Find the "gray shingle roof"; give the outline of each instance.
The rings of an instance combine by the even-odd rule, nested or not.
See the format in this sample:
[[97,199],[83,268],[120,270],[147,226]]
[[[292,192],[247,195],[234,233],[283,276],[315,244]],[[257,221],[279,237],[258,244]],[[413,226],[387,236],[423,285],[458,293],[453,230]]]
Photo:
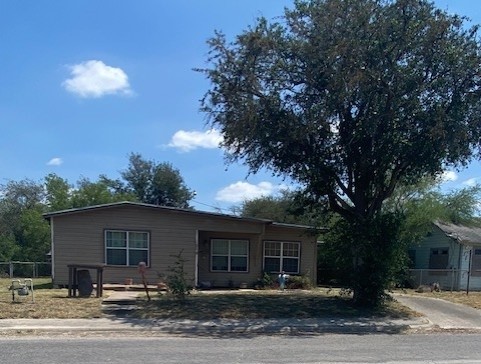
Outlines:
[[51,212],[43,214],[43,217],[48,220],[56,216],[80,213],[88,211],[111,208],[122,206],[134,206],[144,208],[162,210],[181,213],[207,215],[216,218],[221,218],[232,219],[255,222],[263,224],[270,224],[281,227],[308,230],[325,231],[325,228],[294,224],[280,223],[267,219],[243,217],[232,215],[218,213],[172,207],[154,205],[136,202],[123,201],[117,202],[71,209]]
[[467,245],[481,245],[481,227],[468,226],[442,222],[438,221],[433,223],[444,232],[448,236],[458,241],[459,243]]

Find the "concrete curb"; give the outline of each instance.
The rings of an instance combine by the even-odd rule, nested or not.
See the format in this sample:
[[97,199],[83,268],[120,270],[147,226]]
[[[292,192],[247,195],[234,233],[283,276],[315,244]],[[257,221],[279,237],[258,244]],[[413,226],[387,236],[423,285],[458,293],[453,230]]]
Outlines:
[[225,320],[221,319],[200,321],[194,320],[146,320],[112,317],[114,318],[84,319],[6,319],[0,320],[0,333],[28,331],[63,332],[93,332],[97,331],[124,332],[154,332],[170,334],[215,335],[238,334],[304,334],[327,333],[400,333],[409,329],[429,328],[429,324],[425,319],[407,320],[357,320],[353,321],[336,319],[281,319],[259,320]]

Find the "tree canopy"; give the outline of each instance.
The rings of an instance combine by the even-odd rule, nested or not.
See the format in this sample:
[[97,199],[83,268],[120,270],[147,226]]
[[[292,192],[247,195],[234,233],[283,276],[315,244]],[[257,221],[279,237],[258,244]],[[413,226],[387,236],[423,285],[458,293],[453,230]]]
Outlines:
[[50,228],[43,218],[45,193],[42,185],[27,179],[20,181],[12,181],[0,186],[0,234],[0,261],[7,260],[14,258],[19,260],[44,261],[49,250],[50,246]]
[[239,209],[240,215],[244,217],[251,217],[267,219],[283,223],[307,225],[312,226],[316,226],[326,216],[321,212],[313,211],[310,206],[306,206],[302,197],[297,191],[292,191],[284,190],[277,196],[266,196],[244,201]]
[[189,201],[194,197],[195,193],[187,187],[179,171],[173,167],[169,162],[157,163],[152,160],[146,160],[139,154],[132,153],[129,158],[129,165],[127,169],[121,173],[122,177],[126,182],[126,191],[134,194],[138,200],[145,203],[168,206],[183,208],[189,208]]
[[343,216],[372,217],[401,180],[415,181],[428,174],[439,174],[449,165],[464,165],[479,151],[480,133],[480,49],[475,27],[466,31],[462,18],[436,9],[429,1],[410,0],[388,1],[364,0],[316,0],[310,1],[296,1],[294,10],[286,10],[282,21],[269,23],[264,17],[230,43],[219,33],[209,41],[211,68],[202,70],[213,84],[202,102],[202,109],[208,113],[212,123],[222,131],[225,145],[231,151],[233,160],[242,160],[254,171],[266,167],[302,183],[316,198],[327,197],[331,208]]
[[385,288],[389,261],[396,252],[399,216],[383,211],[383,204],[401,184],[413,184],[427,176],[436,176],[449,166],[463,167],[474,157],[479,157],[481,129],[481,49],[476,27],[467,28],[464,18],[438,9],[427,0],[298,0],[292,9],[286,9],[283,17],[271,22],[262,18],[230,42],[220,31],[210,40],[209,67],[201,70],[212,84],[202,101],[201,109],[207,113],[211,123],[223,133],[230,160],[244,162],[252,172],[265,168],[299,182],[315,204],[327,203],[330,210],[342,216],[343,239],[350,242],[356,260],[354,275],[355,300],[361,304],[378,304]]

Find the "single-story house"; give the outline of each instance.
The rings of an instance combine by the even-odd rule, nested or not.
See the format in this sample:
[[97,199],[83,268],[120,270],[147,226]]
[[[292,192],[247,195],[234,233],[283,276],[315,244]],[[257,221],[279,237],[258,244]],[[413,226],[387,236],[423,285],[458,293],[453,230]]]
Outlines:
[[469,283],[469,290],[481,290],[481,228],[441,222],[438,221],[433,223],[432,231],[428,235],[419,245],[410,248],[408,252],[412,262],[411,279],[414,285],[439,283],[443,289],[464,290],[468,288]]
[[306,275],[315,284],[316,278],[317,243],[315,231],[312,227],[280,223],[264,219],[248,218],[215,213],[130,202],[120,202],[48,213],[43,216],[50,222],[52,241],[51,253],[53,282],[55,286],[66,286],[68,282],[68,264],[105,264],[103,273],[104,283],[123,283],[128,277],[139,283],[138,263],[142,261],[148,265],[147,277],[148,283],[157,283],[159,274],[166,276],[176,260],[175,256],[181,252],[187,277],[196,286],[204,284],[214,287],[239,287],[242,283],[251,286],[266,272],[274,275],[282,271],[292,275]]

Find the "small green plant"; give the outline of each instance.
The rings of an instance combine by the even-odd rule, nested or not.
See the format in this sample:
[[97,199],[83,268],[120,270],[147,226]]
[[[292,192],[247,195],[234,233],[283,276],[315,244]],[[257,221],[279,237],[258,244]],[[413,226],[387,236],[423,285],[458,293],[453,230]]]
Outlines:
[[259,289],[266,289],[273,288],[274,286],[274,282],[272,278],[269,273],[265,272],[264,271],[262,277],[257,279],[257,282],[253,286]]
[[287,288],[290,289],[311,289],[312,287],[311,281],[307,275],[301,275],[297,276],[289,276],[288,280],[287,281]]
[[183,249],[178,254],[170,256],[175,258],[174,265],[171,267],[169,267],[169,275],[167,275],[167,279],[168,291],[175,297],[180,300],[184,300],[186,295],[191,294],[192,286],[188,284],[188,280],[185,271],[184,266],[187,261],[182,257]]

